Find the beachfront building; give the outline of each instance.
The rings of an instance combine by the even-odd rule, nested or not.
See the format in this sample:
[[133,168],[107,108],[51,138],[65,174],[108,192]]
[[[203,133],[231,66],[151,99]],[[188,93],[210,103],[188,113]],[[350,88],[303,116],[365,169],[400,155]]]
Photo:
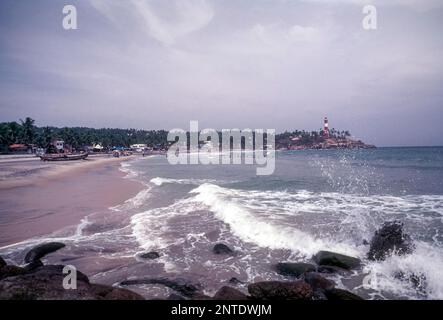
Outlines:
[[130,145],[130,149],[137,152],[142,152],[147,149],[147,145],[145,144],[132,144],[134,145]]

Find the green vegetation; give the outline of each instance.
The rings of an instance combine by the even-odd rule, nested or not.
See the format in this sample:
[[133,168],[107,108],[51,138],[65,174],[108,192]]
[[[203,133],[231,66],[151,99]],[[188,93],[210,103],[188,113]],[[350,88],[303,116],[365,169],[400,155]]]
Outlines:
[[[15,144],[35,145],[36,147],[48,148],[55,139],[63,140],[67,144],[78,150],[99,143],[106,149],[110,149],[115,146],[124,147],[128,147],[132,144],[145,144],[149,147],[162,149],[167,148],[168,144],[167,139],[167,131],[163,130],[148,130],[126,129],[104,128],[98,129],[82,127],[65,127],[61,128],[53,127],[36,127],[34,119],[27,118],[18,122],[8,122],[0,123],[0,152],[7,152],[10,145]],[[276,149],[289,148],[292,146],[313,146],[316,144],[324,142],[323,131],[302,131],[296,130],[292,132],[286,132],[276,135]],[[347,139],[350,135],[349,131],[338,131],[332,128],[330,131],[330,137],[336,139]]]
[[28,117],[24,121],[20,119],[20,123],[12,122],[0,123],[0,150],[4,152],[7,151],[9,146],[13,144],[18,144],[35,145],[39,147],[47,148],[54,139],[60,139],[74,148],[78,149],[98,143],[107,148],[111,148],[115,146],[129,147],[131,144],[142,143],[154,148],[162,148],[166,147],[167,141],[167,131],[163,130],[150,130],[124,129],[116,129],[106,128],[98,129],[82,127],[61,128],[53,127],[38,127],[34,125],[34,120]]

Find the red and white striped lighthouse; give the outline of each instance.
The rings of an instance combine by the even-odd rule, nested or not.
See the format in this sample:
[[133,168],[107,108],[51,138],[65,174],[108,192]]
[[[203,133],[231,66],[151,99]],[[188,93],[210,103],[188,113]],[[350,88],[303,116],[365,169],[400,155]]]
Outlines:
[[324,119],[324,125],[323,134],[324,138],[328,138],[330,137],[329,126],[328,119],[326,116]]

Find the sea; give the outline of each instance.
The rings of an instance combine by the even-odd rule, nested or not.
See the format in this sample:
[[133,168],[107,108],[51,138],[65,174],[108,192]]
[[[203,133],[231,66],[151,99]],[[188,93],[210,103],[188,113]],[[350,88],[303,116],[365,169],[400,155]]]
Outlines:
[[[326,275],[337,283],[337,287],[347,289],[367,299],[443,299],[443,147],[398,147],[357,150],[320,150],[280,151],[276,153],[274,174],[267,176],[257,176],[255,165],[170,165],[165,156],[157,155],[142,157],[121,164],[120,170],[126,173],[125,179],[138,180],[145,187],[138,194],[117,206],[105,211],[92,213],[79,224],[45,237],[44,241],[62,241],[68,245],[65,249],[47,258],[50,263],[72,264],[91,277],[91,281],[115,285],[126,279],[161,277],[182,278],[199,285],[203,293],[212,295],[234,277],[242,282],[236,286],[246,292],[248,283],[265,280],[290,280],[275,272],[274,265],[280,262],[309,262],[319,250],[328,250],[360,258],[363,267],[347,273]],[[366,258],[372,236],[386,221],[400,220],[404,225],[404,230],[414,241],[415,249],[412,254],[400,256],[394,255],[381,262],[370,261]],[[24,249],[42,241],[39,237],[0,249],[0,253],[12,261],[20,261]],[[145,284],[127,287],[149,298],[165,298],[173,291],[162,286]],[[211,250],[216,243],[224,243],[234,250],[234,255],[215,255]],[[154,250],[160,254],[159,259],[143,259],[140,255]]]

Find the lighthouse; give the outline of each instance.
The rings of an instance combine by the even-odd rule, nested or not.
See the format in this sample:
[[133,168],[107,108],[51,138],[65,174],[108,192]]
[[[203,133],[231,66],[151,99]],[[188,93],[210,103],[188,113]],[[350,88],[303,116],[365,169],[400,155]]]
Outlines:
[[328,119],[326,116],[324,119],[324,126],[323,133],[323,137],[327,139],[330,137],[329,126]]

